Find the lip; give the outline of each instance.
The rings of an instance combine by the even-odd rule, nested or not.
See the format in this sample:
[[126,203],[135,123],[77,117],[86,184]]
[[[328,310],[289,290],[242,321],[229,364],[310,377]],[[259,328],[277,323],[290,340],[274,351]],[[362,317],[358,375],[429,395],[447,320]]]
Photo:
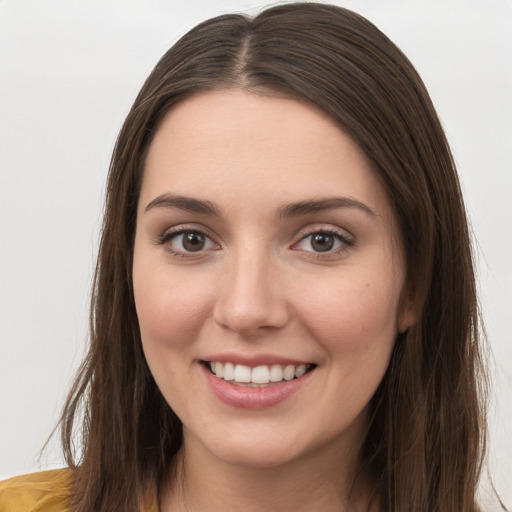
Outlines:
[[285,366],[290,365],[298,366],[302,364],[310,364],[314,361],[307,361],[277,356],[278,355],[266,354],[250,355],[227,353],[222,353],[204,357],[202,361],[213,362],[230,362],[234,364],[239,364],[251,367],[251,368],[263,365],[271,366],[277,364]]
[[[297,392],[309,381],[314,370],[310,371],[299,378],[288,381],[283,381],[264,387],[254,387],[240,386],[215,376],[207,369],[205,365],[201,364],[202,371],[209,387],[216,397],[226,404],[232,407],[246,409],[261,409],[275,406],[285,401]],[[217,359],[220,361],[227,361],[224,359]],[[272,364],[285,364],[276,362]],[[230,362],[234,359],[228,359]]]

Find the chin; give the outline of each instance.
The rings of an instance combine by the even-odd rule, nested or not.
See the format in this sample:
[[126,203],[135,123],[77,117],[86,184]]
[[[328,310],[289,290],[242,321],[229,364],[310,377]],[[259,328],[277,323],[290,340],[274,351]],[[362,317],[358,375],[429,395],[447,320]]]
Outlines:
[[292,440],[288,435],[284,436],[273,433],[266,434],[261,432],[256,434],[249,429],[244,432],[234,433],[230,431],[228,435],[220,435],[218,439],[205,439],[199,440],[206,450],[218,460],[230,465],[248,468],[274,468],[287,463],[300,456],[301,451],[297,443]]
[[285,465],[295,458],[295,454],[289,452],[291,450],[277,450],[270,447],[260,446],[253,446],[241,448],[229,448],[225,450],[219,451],[218,456],[224,463],[249,469],[270,469]]

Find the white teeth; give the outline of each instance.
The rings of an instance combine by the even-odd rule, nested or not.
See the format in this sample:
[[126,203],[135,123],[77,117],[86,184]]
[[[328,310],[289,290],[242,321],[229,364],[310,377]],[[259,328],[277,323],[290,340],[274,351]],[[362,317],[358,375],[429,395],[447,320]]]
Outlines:
[[219,378],[229,381],[246,384],[266,384],[270,382],[276,383],[284,380],[289,381],[295,378],[299,378],[303,376],[311,365],[302,364],[297,366],[291,365],[282,366],[277,364],[269,366],[263,365],[252,368],[248,366],[239,364],[235,365],[229,362],[210,362],[209,365],[212,372]]
[[224,371],[223,364],[219,362],[215,362],[214,364],[214,368],[212,370],[218,377],[223,378],[224,376]]
[[236,382],[245,383],[250,383],[251,381],[251,371],[250,367],[243,365],[239,365],[237,364],[234,371],[234,379]]
[[279,365],[272,365],[270,369],[270,381],[273,382],[279,382],[283,380],[283,376],[282,367]]
[[251,374],[251,382],[260,384],[264,384],[269,382],[270,378],[270,372],[268,367],[266,366],[259,366],[254,368],[253,367]]
[[295,375],[295,367],[292,365],[288,365],[284,368],[283,372],[283,376],[284,380],[288,381],[293,379]]
[[306,366],[307,365],[303,364],[298,366],[297,367],[295,370],[295,377],[299,378],[306,373]]
[[235,379],[234,372],[235,368],[233,364],[228,362],[224,364],[223,372],[223,376],[224,380],[230,381]]

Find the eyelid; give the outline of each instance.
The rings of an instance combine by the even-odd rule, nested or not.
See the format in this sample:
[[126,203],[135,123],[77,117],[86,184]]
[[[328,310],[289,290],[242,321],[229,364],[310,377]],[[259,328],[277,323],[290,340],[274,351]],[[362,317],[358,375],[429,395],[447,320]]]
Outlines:
[[[306,226],[300,229],[296,234],[295,239],[290,248],[293,250],[300,251],[316,258],[326,258],[336,256],[354,246],[356,242],[355,238],[351,233],[344,229],[331,224],[321,224],[319,223]],[[198,258],[213,250],[218,250],[222,248],[216,237],[206,226],[199,224],[181,224],[164,229],[163,234],[156,236],[155,243],[158,245],[166,246],[166,248],[173,256],[185,258]],[[172,248],[169,242],[175,237],[188,232],[195,232],[200,234],[207,238],[215,246],[195,251],[188,251]],[[309,237],[320,233],[332,235],[341,243],[341,247],[338,247],[333,250],[322,252],[304,250],[296,247],[302,242]]]
[[[302,228],[296,235],[297,240],[292,244],[292,249],[309,253],[316,258],[329,258],[345,251],[354,246],[356,242],[354,236],[347,231],[334,225],[314,224]],[[296,248],[299,244],[311,236],[320,233],[332,235],[340,241],[342,245],[336,249],[323,252],[309,251]]]
[[316,233],[328,233],[336,235],[351,242],[351,243],[355,243],[355,239],[354,235],[345,229],[332,224],[314,223],[315,224],[310,224],[302,228],[297,232],[296,237],[299,240]]
[[[221,246],[217,241],[215,236],[211,234],[210,230],[201,225],[194,224],[190,225],[185,224],[181,224],[176,226],[173,226],[164,230],[162,234],[158,236],[155,241],[157,245],[167,246],[165,247],[172,255],[185,258],[195,257],[199,257],[212,250],[218,250]],[[203,249],[195,252],[191,251],[178,250],[170,246],[171,239],[172,240],[180,235],[192,232],[200,234],[209,240],[216,247]]]

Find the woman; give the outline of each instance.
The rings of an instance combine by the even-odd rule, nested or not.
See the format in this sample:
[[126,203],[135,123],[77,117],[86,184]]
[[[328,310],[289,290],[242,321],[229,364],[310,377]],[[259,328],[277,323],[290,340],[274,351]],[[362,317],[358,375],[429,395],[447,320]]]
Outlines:
[[[62,414],[63,445],[71,469],[5,482],[0,505],[28,501],[27,510],[232,510],[276,510],[477,511],[476,490],[485,443],[484,384],[480,359],[475,285],[466,217],[455,168],[443,132],[422,82],[403,54],[372,24],[350,11],[321,4],[290,4],[267,9],[253,19],[238,15],[217,17],[196,27],[167,52],[146,81],[119,135],[109,174],[106,209],[93,297],[91,347]],[[83,454],[75,460],[71,435],[83,405]]]

